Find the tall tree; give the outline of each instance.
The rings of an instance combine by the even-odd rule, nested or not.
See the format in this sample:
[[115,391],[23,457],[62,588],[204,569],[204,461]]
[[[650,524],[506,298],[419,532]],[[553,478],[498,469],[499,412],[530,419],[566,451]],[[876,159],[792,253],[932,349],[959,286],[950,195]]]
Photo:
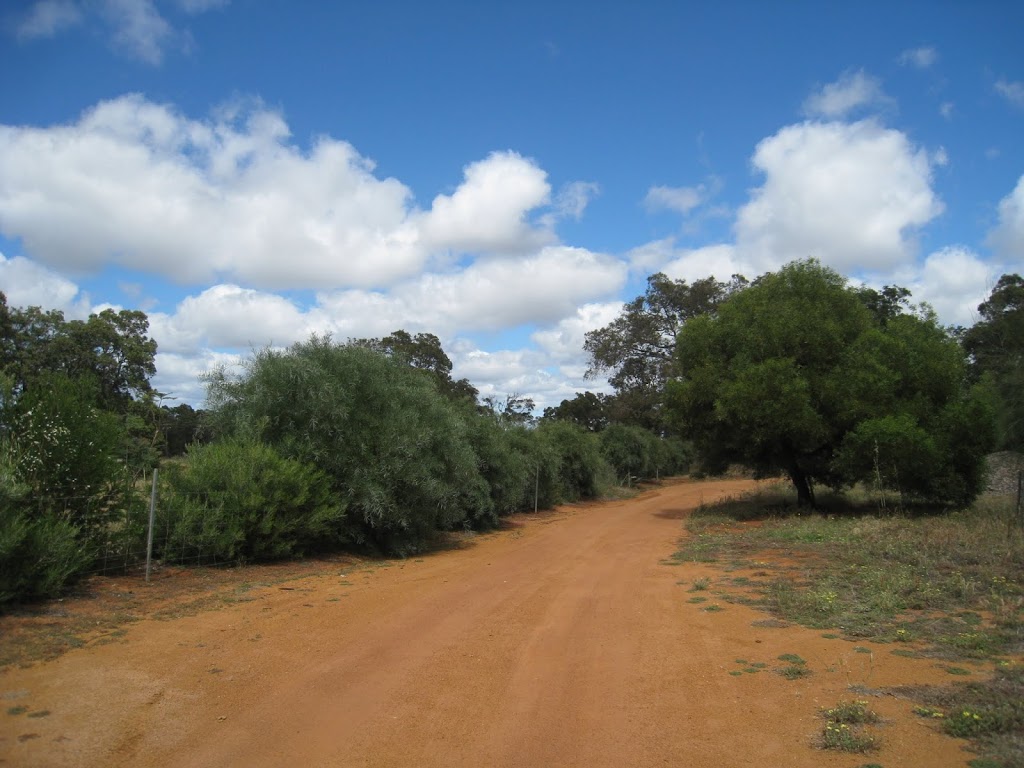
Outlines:
[[978,308],[981,319],[963,334],[964,345],[971,357],[972,371],[976,377],[989,376],[1000,398],[999,446],[1006,449],[1024,450],[1024,278],[1016,274],[1003,274],[987,299]]
[[677,353],[679,379],[671,383],[671,409],[686,434],[694,440],[705,463],[713,470],[735,461],[765,474],[783,471],[792,481],[801,504],[814,504],[814,483],[838,487],[860,480],[872,481],[924,499],[964,503],[980,491],[982,459],[991,442],[992,417],[984,391],[967,389],[963,354],[957,342],[928,313],[900,314],[882,323],[842,276],[812,260],[794,262],[757,280],[752,286],[722,303],[716,316],[705,316],[689,322],[681,333]]
[[708,277],[690,284],[683,280],[672,280],[661,272],[648,277],[647,291],[624,306],[619,316],[608,325],[586,334],[584,348],[589,357],[588,378],[609,373],[609,381],[616,390],[616,402],[613,407],[616,420],[635,424],[659,431],[664,425],[661,412],[666,382],[672,374],[673,354],[680,331],[689,320],[714,311],[725,298],[746,284],[744,277],[736,276],[727,284]]
[[40,307],[8,308],[5,296],[0,292],[0,364],[11,379],[16,393],[29,388],[41,372],[62,372],[72,379],[90,378],[97,388],[98,404],[102,409],[125,413],[133,400],[140,399],[152,392],[150,379],[155,373],[156,342],[148,336],[148,318],[142,311],[107,309],[84,320],[65,320],[63,313],[57,310],[43,311]]
[[428,333],[417,333],[414,337],[406,331],[400,329],[383,338],[357,339],[350,342],[354,346],[365,347],[384,354],[419,370],[432,374],[440,392],[451,399],[458,400],[467,399],[475,403],[478,392],[466,379],[454,380],[451,375],[453,364],[443,349],[440,340],[436,335]]
[[577,393],[573,399],[563,399],[559,405],[545,408],[542,419],[546,421],[560,420],[573,422],[591,432],[598,432],[604,429],[608,424],[609,396],[588,391],[581,393]]

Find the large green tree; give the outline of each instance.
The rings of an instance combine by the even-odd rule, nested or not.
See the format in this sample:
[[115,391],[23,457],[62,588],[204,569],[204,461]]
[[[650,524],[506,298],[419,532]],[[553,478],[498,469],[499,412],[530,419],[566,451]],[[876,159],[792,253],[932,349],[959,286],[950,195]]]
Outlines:
[[440,392],[451,399],[476,401],[478,392],[465,378],[457,380],[453,379],[451,374],[453,367],[452,361],[444,351],[438,337],[430,333],[418,333],[413,336],[404,330],[400,329],[385,337],[352,340],[350,344],[371,349],[432,376]]
[[992,414],[985,391],[968,388],[963,350],[928,311],[898,312],[890,306],[882,313],[840,275],[813,260],[794,262],[761,278],[720,305],[716,314],[693,319],[682,328],[677,349],[678,379],[670,384],[670,408],[684,434],[694,440],[706,465],[713,470],[735,461],[765,474],[783,471],[792,481],[801,504],[814,504],[814,484],[837,487],[864,480],[928,500],[961,503],[971,500],[981,487],[983,456],[991,444]]
[[1014,450],[1024,450],[1024,278],[1016,274],[1003,274],[987,299],[978,308],[980,320],[964,333],[964,344],[971,357],[972,371],[978,378],[989,377],[1000,398],[999,447]]
[[672,280],[661,272],[648,277],[646,292],[625,305],[616,319],[606,326],[586,334],[584,348],[589,358],[588,378],[606,374],[616,393],[614,401],[609,404],[609,413],[613,420],[660,431],[665,427],[662,412],[665,384],[672,374],[673,355],[680,330],[692,319],[714,311],[723,300],[747,283],[742,277],[734,276],[730,283],[722,283],[713,278],[702,279],[690,284],[683,280]]

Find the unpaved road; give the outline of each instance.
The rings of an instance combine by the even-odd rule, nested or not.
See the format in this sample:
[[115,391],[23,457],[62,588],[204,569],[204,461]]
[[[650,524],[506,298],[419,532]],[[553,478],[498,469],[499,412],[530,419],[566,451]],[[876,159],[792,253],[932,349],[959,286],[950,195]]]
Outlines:
[[[819,709],[853,698],[848,687],[949,681],[932,661],[895,657],[882,645],[869,654],[805,628],[754,626],[766,616],[742,605],[724,604],[719,612],[688,601],[687,585],[700,576],[721,577],[706,566],[666,563],[682,533],[681,518],[697,504],[753,485],[747,480],[668,485],[629,501],[565,508],[539,517],[517,516],[508,529],[472,539],[465,547],[414,560],[325,567],[319,575],[250,590],[243,601],[177,619],[132,623],[116,642],[76,649],[55,660],[0,673],[0,703],[24,713],[0,712],[0,764],[24,766],[301,766],[646,767],[859,766],[870,761],[903,768],[965,766],[970,755],[911,712],[912,703],[889,696],[873,697],[870,704],[889,721],[876,729],[883,749],[873,756],[827,753],[813,747],[822,726]],[[815,674],[792,681],[770,671],[784,653],[801,655]],[[729,674],[754,663],[768,664],[762,673]]]

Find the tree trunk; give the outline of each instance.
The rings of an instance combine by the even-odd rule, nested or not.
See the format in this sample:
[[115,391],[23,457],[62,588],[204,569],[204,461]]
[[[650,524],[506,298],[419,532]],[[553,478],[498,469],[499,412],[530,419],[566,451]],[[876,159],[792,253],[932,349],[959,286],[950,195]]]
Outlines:
[[797,493],[797,501],[798,507],[815,507],[815,501],[813,491],[808,477],[794,460],[787,470],[789,477],[795,488]]

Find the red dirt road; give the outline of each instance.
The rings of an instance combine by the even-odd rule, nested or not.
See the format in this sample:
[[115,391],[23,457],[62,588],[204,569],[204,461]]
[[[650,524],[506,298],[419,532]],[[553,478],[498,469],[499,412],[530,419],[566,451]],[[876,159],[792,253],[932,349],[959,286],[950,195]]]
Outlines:
[[[971,755],[912,712],[911,702],[887,696],[872,697],[870,705],[888,721],[875,729],[884,746],[873,756],[824,752],[813,746],[823,724],[818,710],[852,698],[849,687],[949,681],[932,661],[895,657],[882,645],[867,654],[813,630],[752,626],[766,615],[733,603],[714,613],[688,601],[687,585],[700,576],[721,577],[706,566],[666,563],[683,531],[679,521],[695,505],[754,485],[747,480],[667,485],[632,500],[560,509],[544,516],[516,516],[511,528],[471,539],[465,547],[415,560],[324,567],[319,575],[248,591],[244,601],[178,619],[132,623],[118,642],[81,648],[52,661],[0,672],[0,704],[23,707],[29,714],[0,714],[0,764],[23,766],[224,766],[437,767],[676,766],[682,768],[772,766],[852,768],[871,761],[904,768],[965,766]],[[813,675],[792,681],[770,671],[787,652],[806,658]],[[733,675],[739,659],[768,665],[761,674]]]

